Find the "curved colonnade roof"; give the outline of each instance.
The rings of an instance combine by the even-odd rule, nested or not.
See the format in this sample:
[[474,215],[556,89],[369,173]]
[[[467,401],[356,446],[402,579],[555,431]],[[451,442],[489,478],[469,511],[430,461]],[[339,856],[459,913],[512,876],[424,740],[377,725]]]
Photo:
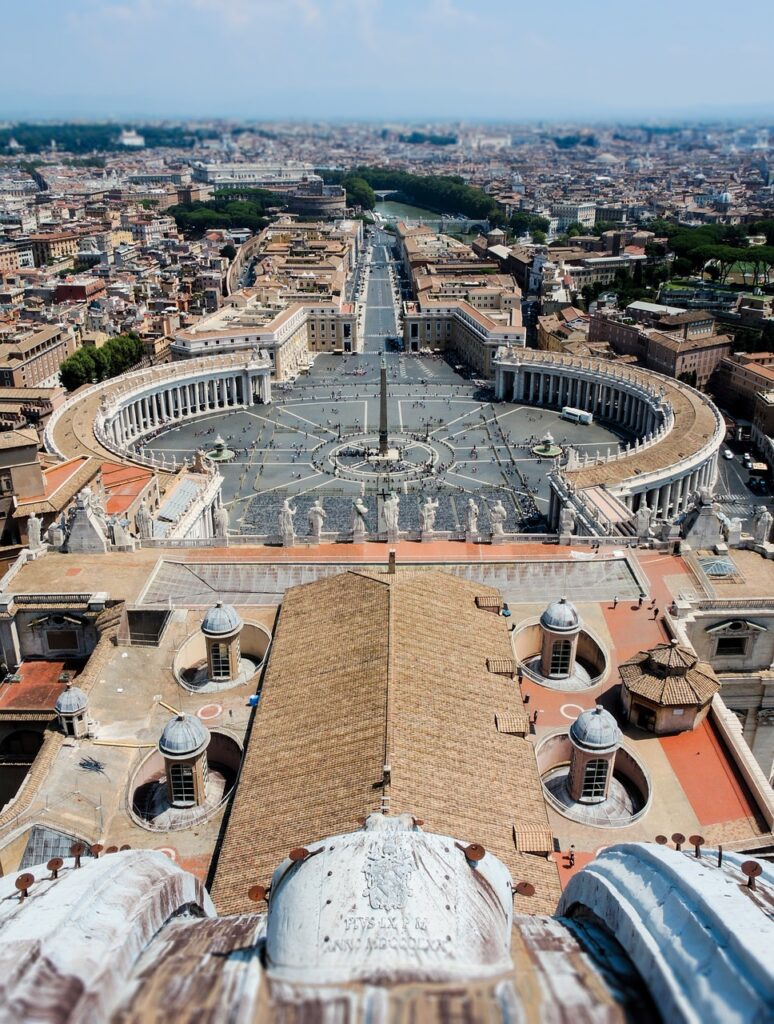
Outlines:
[[[665,390],[664,400],[671,404],[674,414],[674,425],[665,438],[639,452],[633,452],[625,458],[571,470],[563,469],[563,475],[577,489],[603,485],[615,486],[630,478],[652,473],[666,467],[670,467],[695,454],[711,440],[716,427],[716,420],[711,403],[697,392],[670,378],[653,376],[642,370],[632,371],[632,376],[644,386],[663,386]],[[597,360],[600,369],[608,369],[604,360]]]

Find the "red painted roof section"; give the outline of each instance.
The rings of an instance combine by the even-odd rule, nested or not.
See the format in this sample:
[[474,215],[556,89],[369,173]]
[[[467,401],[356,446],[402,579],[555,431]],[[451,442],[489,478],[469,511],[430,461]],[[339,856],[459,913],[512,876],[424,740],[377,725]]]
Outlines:
[[15,683],[7,683],[0,685],[0,711],[53,711],[55,702],[66,686],[58,680],[67,665],[62,661],[32,661],[22,663],[18,671],[22,681]]

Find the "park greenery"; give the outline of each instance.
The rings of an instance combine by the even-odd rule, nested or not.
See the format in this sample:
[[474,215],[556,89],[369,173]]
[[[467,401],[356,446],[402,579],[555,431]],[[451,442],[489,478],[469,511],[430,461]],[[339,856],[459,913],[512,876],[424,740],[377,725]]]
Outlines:
[[276,195],[270,191],[258,189],[246,189],[233,192],[225,190],[212,199],[173,206],[167,211],[174,219],[179,230],[189,237],[199,237],[207,231],[213,229],[232,228],[247,228],[254,232],[260,231],[268,224],[267,209],[278,205],[280,201]]
[[376,198],[372,187],[366,180],[356,174],[351,174],[346,176],[342,179],[340,184],[345,188],[346,194],[346,202],[348,207],[360,206],[364,210],[373,210],[375,205]]
[[82,347],[60,364],[60,381],[67,391],[73,391],[83,385],[101,381],[115,377],[125,372],[140,361],[143,356],[143,345],[141,340],[136,334],[129,332],[110,339],[99,348]]
[[[39,153],[49,150],[53,141],[58,150],[76,154],[84,154],[96,151],[110,151],[126,149],[119,141],[123,126],[119,124],[99,123],[38,124],[22,122],[0,128],[0,154],[12,153],[9,144],[13,138],[27,153]],[[140,125],[137,130],[144,136],[146,149],[167,146],[181,148],[190,148],[200,139],[218,137],[214,130],[200,128],[192,129],[176,126]]]
[[397,193],[396,198],[442,213],[462,214],[472,219],[503,220],[493,199],[479,188],[467,185],[461,177],[455,175],[431,176],[417,175],[391,168],[360,166],[350,172],[322,171],[326,183],[342,184],[347,178],[355,178],[363,181],[373,190],[391,190]]
[[457,137],[453,135],[449,135],[431,134],[414,130],[410,134],[400,134],[400,141],[409,144],[428,144],[438,146],[456,145],[457,141]]
[[[721,284],[728,283],[731,273],[738,274],[744,284],[754,287],[770,284],[774,258],[774,219],[743,225],[710,224],[688,227],[666,220],[653,220],[646,227],[659,237],[667,237],[669,250],[675,254],[671,275],[680,277],[695,274],[703,274]],[[765,235],[767,245],[749,246],[748,235]]]

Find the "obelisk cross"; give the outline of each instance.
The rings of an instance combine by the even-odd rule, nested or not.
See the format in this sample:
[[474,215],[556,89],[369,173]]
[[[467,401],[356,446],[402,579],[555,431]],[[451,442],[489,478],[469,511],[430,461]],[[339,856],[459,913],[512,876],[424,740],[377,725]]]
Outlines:
[[387,455],[389,448],[387,412],[387,366],[384,352],[381,359],[380,374],[380,402],[379,451],[380,455]]

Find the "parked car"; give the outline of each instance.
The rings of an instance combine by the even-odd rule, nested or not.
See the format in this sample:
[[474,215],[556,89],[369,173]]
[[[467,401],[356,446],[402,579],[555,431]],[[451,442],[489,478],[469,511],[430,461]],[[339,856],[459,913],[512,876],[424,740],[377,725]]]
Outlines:
[[726,448],[723,452],[723,457],[726,459],[730,460],[734,458],[734,454],[731,450]]

